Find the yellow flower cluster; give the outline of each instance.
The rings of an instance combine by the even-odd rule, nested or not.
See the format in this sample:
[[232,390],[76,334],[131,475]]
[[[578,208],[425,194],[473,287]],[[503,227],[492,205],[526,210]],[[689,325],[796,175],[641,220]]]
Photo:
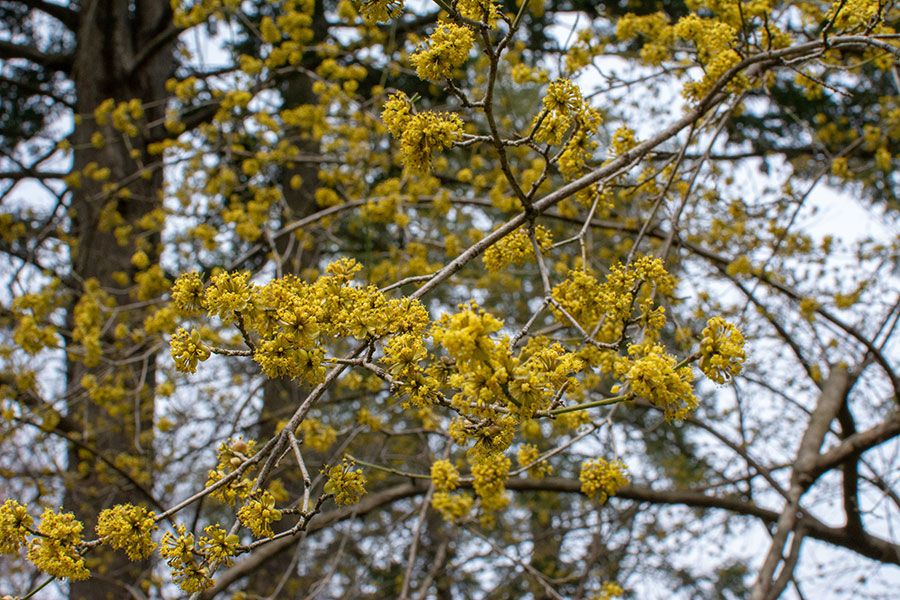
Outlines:
[[548,85],[547,90],[542,102],[546,110],[566,115],[571,115],[578,111],[583,105],[583,97],[580,89],[575,83],[568,79],[558,79]]
[[278,333],[272,338],[260,342],[253,356],[254,360],[259,364],[263,372],[267,377],[275,379],[283,377],[294,379],[299,378],[311,384],[318,384],[324,379],[325,369],[322,363],[324,358],[324,350],[320,347],[303,348],[298,346],[296,342],[288,333]]
[[186,530],[185,526],[180,524],[175,527],[175,532],[167,532],[163,535],[160,546],[160,554],[171,570],[173,578],[182,590],[189,594],[201,592],[213,585],[208,567],[202,564],[202,557],[195,547],[194,535]]
[[406,125],[413,114],[413,107],[411,102],[404,92],[397,92],[389,96],[382,109],[381,118],[391,135],[395,138],[401,138]]
[[443,519],[449,522],[454,523],[462,521],[470,512],[474,502],[471,495],[463,493],[452,494],[442,491],[433,493],[431,503],[432,507],[440,513]]
[[399,380],[395,391],[398,395],[406,397],[411,404],[420,407],[430,406],[438,395],[440,382],[433,374],[437,369],[433,366],[426,370],[418,364],[429,357],[422,334],[409,332],[400,334],[391,338],[384,348],[384,355],[381,360],[388,368],[389,373]]
[[85,366],[94,367],[98,365],[102,354],[101,333],[103,323],[104,309],[108,309],[115,305],[115,300],[106,292],[102,288],[98,280],[92,278],[85,281],[83,294],[74,307],[74,320],[75,326],[72,332],[72,339],[76,344],[80,344],[83,349],[84,354],[80,357]]
[[617,155],[624,154],[638,144],[635,136],[635,132],[627,127],[619,127],[613,134],[611,142],[611,150]]
[[384,106],[382,114],[382,119],[394,138],[399,140],[400,144],[399,158],[401,163],[413,173],[428,173],[431,168],[431,158],[434,153],[451,147],[462,136],[463,124],[459,116],[453,113],[422,112],[414,114],[409,101],[402,92],[391,96]]
[[532,444],[523,444],[519,449],[517,453],[517,461],[521,467],[528,467],[529,476],[540,479],[553,473],[553,468],[547,460],[539,461],[540,455],[538,447]]
[[634,359],[624,358],[617,362],[616,372],[623,375],[634,394],[647,400],[662,411],[667,420],[683,419],[697,407],[698,402],[693,392],[693,373],[690,366],[677,367],[677,360],[669,354],[661,344],[646,344],[629,346],[629,354],[638,356]]
[[[638,258],[628,265],[617,264],[612,267],[603,284],[599,283],[594,275],[586,271],[572,271],[565,280],[553,289],[552,295],[568,313],[586,330],[591,331],[603,320],[598,336],[601,341],[615,342],[622,333],[625,325],[631,318],[633,309],[637,305],[642,311],[641,317],[659,328],[664,324],[664,320],[648,318],[648,311],[657,310],[662,316],[662,308],[653,309],[651,304],[634,302],[642,289],[648,293],[651,286],[662,296],[671,296],[675,287],[675,280],[667,271],[659,258],[645,256]],[[559,313],[557,317],[564,325],[569,322]]]
[[0,508],[0,554],[16,554],[25,543],[26,538],[33,523],[33,519],[27,511],[27,507],[9,498]]
[[570,376],[582,369],[583,363],[573,353],[567,352],[559,343],[551,343],[547,338],[535,337],[530,340],[517,358],[518,364],[513,367],[511,380],[507,381],[509,396],[518,407],[521,415],[525,418],[529,418],[537,412],[548,408],[555,393],[565,385],[572,382]]
[[136,137],[139,133],[139,128],[137,122],[143,118],[144,112],[141,100],[136,98],[118,103],[111,98],[105,100],[98,105],[94,112],[94,116],[98,126],[104,127],[111,124],[114,129],[130,137]]
[[[239,438],[220,444],[217,451],[218,463],[216,468],[208,472],[207,488],[224,478],[231,472],[235,470],[255,453],[255,440],[245,440]],[[212,497],[228,504],[234,504],[237,500],[248,498],[254,482],[248,477],[252,467],[245,470],[240,477],[236,477],[212,493]]]
[[58,513],[48,508],[43,512],[38,529],[39,535],[33,538],[28,553],[28,559],[39,569],[54,577],[75,580],[87,579],[90,575],[80,551],[82,542],[81,535],[83,524],[77,520],[72,513]]
[[475,457],[471,468],[474,490],[481,500],[482,506],[485,510],[496,510],[505,507],[508,502],[505,485],[508,479],[511,462],[505,455],[497,453]]
[[568,180],[578,177],[585,168],[588,160],[599,145],[593,137],[599,130],[602,120],[602,115],[585,101],[578,86],[568,79],[558,79],[549,85],[543,101],[544,111],[533,118],[532,129],[536,128],[535,137],[537,141],[554,145],[563,144],[567,131],[571,133],[558,159],[557,165],[562,175]]
[[[519,420],[529,418],[537,412],[548,408],[555,394],[572,380],[571,376],[582,368],[582,362],[572,353],[566,351],[562,346],[543,337],[534,338],[516,355],[512,354],[508,339],[495,340],[492,335],[500,330],[503,323],[471,303],[460,307],[460,312],[443,315],[430,330],[435,343],[446,351],[449,359],[434,360],[429,370],[442,385],[458,390],[451,400],[454,409],[462,415],[480,419],[479,426],[472,428],[461,422],[451,426],[451,435],[460,444],[473,437],[476,441],[473,451],[487,454],[505,451],[510,444]],[[438,373],[444,367],[447,373]]]
[[395,18],[402,12],[404,5],[403,0],[362,0],[359,5],[359,11],[367,23],[373,24]]
[[592,596],[591,600],[612,600],[624,596],[624,590],[618,583],[612,582],[604,582],[601,587],[598,594]]
[[699,61],[704,65],[705,75],[701,81],[686,86],[685,91],[688,96],[695,99],[701,98],[725,72],[741,60],[740,56],[731,46],[737,35],[736,29],[728,23],[715,19],[704,19],[695,14],[691,14],[680,19],[674,27],[674,35],[678,38],[693,42],[696,48]]
[[[249,282],[250,271],[232,273],[221,271],[212,276],[211,281],[205,292],[205,304],[208,310],[209,316],[217,316],[227,323],[232,321],[237,313],[247,310],[251,303],[252,297],[252,288]],[[195,284],[196,273],[189,273],[183,286],[187,287]]]
[[306,418],[301,424],[299,428],[299,432],[302,437],[303,444],[319,452],[325,452],[333,445],[337,438],[337,430],[330,426],[324,424],[317,419],[311,418]]
[[218,524],[214,524],[206,527],[203,531],[207,534],[203,536],[202,535],[198,543],[201,551],[206,557],[211,564],[219,564],[225,566],[229,566],[240,545],[240,538],[235,534],[230,534]]
[[199,332],[195,328],[189,332],[180,327],[177,332],[173,335],[170,341],[170,353],[175,363],[176,369],[181,372],[188,373],[195,373],[197,368],[197,364],[208,359],[211,353],[208,347],[203,342]]
[[834,19],[834,24],[837,29],[850,30],[861,28],[873,22],[882,8],[881,3],[876,0],[835,0],[825,19],[828,20]]
[[421,79],[438,80],[451,77],[453,70],[465,63],[474,42],[472,30],[465,26],[460,26],[448,21],[440,22],[436,29],[428,38],[425,44],[418,49],[409,59]]
[[205,0],[201,2],[192,3],[190,7],[184,6],[189,3],[184,0],[170,0],[174,13],[173,19],[175,25],[181,28],[188,28],[203,22],[211,16],[216,14],[220,14],[224,11],[232,11],[237,10],[241,3],[240,0]]
[[457,0],[456,8],[463,17],[476,21],[487,24],[491,27],[494,27],[500,14],[500,9],[497,0]]
[[444,314],[432,329],[432,335],[435,342],[443,347],[453,359],[459,362],[486,360],[493,352],[495,345],[490,335],[499,331],[504,326],[502,322],[489,313],[479,309],[477,304],[473,302],[467,305],[459,305],[460,311],[451,315]]
[[742,365],[746,357],[744,349],[745,340],[740,331],[732,324],[719,317],[712,317],[708,322],[702,333],[702,339],[700,345],[700,368],[709,378],[722,385],[741,372]]
[[663,11],[644,15],[627,14],[620,18],[617,24],[616,34],[619,39],[625,41],[641,36],[645,39],[640,51],[640,58],[644,63],[655,66],[660,64],[670,56],[670,48],[674,41],[674,33],[667,16]]
[[[535,257],[533,246],[526,228],[521,227],[486,249],[483,258],[483,262],[487,270],[496,272],[504,269],[510,265],[522,265]],[[553,242],[552,235],[545,227],[538,225],[534,230],[535,237],[542,252],[549,250]]]
[[[269,378],[288,377],[314,384],[322,380],[325,372],[323,338],[339,338],[352,337],[362,340],[409,332],[422,332],[429,322],[428,312],[420,302],[406,298],[391,299],[373,286],[358,287],[351,284],[352,277],[362,268],[355,260],[343,259],[328,266],[325,275],[308,284],[296,276],[287,276],[260,286],[250,282],[248,273],[217,273],[204,293],[204,302],[210,316],[219,316],[224,323],[236,322],[247,342],[255,345],[253,358]],[[180,331],[173,339],[172,354],[184,369],[196,368],[195,360],[204,360],[203,343]],[[175,283],[180,299],[198,297],[196,275],[188,272]]]
[[189,316],[196,314],[206,308],[206,301],[203,283],[200,274],[196,272],[190,272],[181,275],[173,284],[171,293],[172,301],[182,314]]
[[452,491],[458,486],[460,477],[457,469],[447,460],[437,460],[431,465],[430,473],[432,484],[437,491],[446,492]]
[[334,495],[335,502],[340,505],[355,505],[365,493],[366,478],[360,469],[353,469],[350,462],[345,459],[342,463],[327,469],[326,473],[328,480],[324,487],[325,493]]
[[34,355],[46,348],[52,348],[58,346],[58,341],[56,328],[51,325],[40,325],[37,319],[32,315],[17,315],[17,324],[13,334],[13,340],[17,346],[30,355]]
[[618,460],[609,462],[601,458],[586,461],[582,464],[579,477],[582,493],[601,504],[605,503],[608,497],[616,495],[617,491],[629,483],[624,463]]
[[157,529],[153,512],[149,512],[144,508],[128,504],[124,504],[100,511],[96,528],[96,532],[103,542],[116,549],[124,551],[130,560],[136,561],[148,558],[157,545],[151,539],[152,532]]
[[281,511],[275,508],[275,498],[268,490],[263,492],[252,498],[239,510],[237,515],[240,522],[250,530],[256,538],[262,538],[274,535],[271,524],[278,521],[283,517]]

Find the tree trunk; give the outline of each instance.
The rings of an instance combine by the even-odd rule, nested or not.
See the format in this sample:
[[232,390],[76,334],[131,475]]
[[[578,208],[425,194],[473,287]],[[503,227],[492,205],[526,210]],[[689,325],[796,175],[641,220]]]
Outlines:
[[[162,172],[157,169],[148,177],[136,176],[149,159],[143,131],[125,143],[124,136],[109,126],[99,126],[93,112],[108,97],[118,102],[139,99],[144,107],[147,123],[163,117],[166,80],[173,71],[174,38],[158,45],[148,58],[138,60],[141,52],[153,47],[150,42],[172,24],[169,2],[157,0],[85,0],[82,4],[73,72],[78,119],[72,137],[74,152],[73,172],[82,172],[91,162],[111,170],[107,181],[97,181],[83,175],[81,185],[73,189],[72,208],[72,269],[77,281],[95,281],[121,305],[134,301],[129,289],[115,274],[126,273],[132,281],[137,269],[130,263],[140,230],[135,226],[128,240],[119,240],[101,217],[115,207],[123,223],[132,225],[162,204]],[[114,349],[109,343],[111,330],[120,322],[129,327],[140,327],[142,316],[139,311],[123,311],[120,319],[103,330],[104,359],[97,365],[86,366],[77,353],[70,354],[67,366],[69,417],[79,426],[82,442],[97,454],[70,447],[65,505],[85,522],[87,538],[92,535],[98,512],[117,503],[148,504],[147,494],[141,491],[152,488],[155,355],[145,346]],[[120,553],[106,552],[102,546],[91,551],[87,561],[93,576],[89,581],[71,583],[70,599],[134,598],[128,587],[140,588],[150,565],[130,562]],[[126,393],[119,399],[98,403],[87,397],[80,383],[85,375],[113,382]],[[116,201],[103,189],[104,183],[126,183],[130,197]],[[145,238],[149,243],[147,253],[154,264],[158,259],[159,232],[148,232]],[[96,458],[99,453],[131,475],[132,482]],[[92,139],[98,132],[107,138],[103,148],[92,146]],[[75,321],[73,310],[79,299],[75,298],[69,312],[70,323]]]

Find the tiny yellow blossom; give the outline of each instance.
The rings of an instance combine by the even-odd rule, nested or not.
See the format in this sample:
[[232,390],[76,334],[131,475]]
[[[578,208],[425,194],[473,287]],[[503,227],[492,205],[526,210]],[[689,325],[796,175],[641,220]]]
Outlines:
[[257,498],[253,498],[238,511],[238,517],[242,524],[252,531],[254,536],[258,538],[269,537],[275,534],[270,525],[280,520],[282,516],[281,511],[275,508],[275,500],[272,494],[268,491],[263,491]]
[[90,574],[85,565],[81,550],[83,524],[75,519],[72,513],[59,513],[47,508],[42,514],[38,530],[41,535],[34,538],[28,551],[28,559],[38,568],[54,577],[75,580],[87,579]]
[[633,346],[629,349],[630,353],[640,352],[645,354],[634,360],[626,360],[622,363],[627,370],[625,376],[633,393],[645,399],[662,410],[667,420],[683,419],[697,407],[698,403],[692,388],[693,374],[688,366],[677,368],[676,359],[665,351],[661,345],[654,344],[645,349]]
[[33,523],[33,518],[28,514],[26,506],[8,498],[0,508],[0,554],[16,554],[25,543],[26,538]]
[[473,499],[471,495],[463,493],[453,494],[443,491],[439,491],[433,494],[431,501],[432,507],[439,512],[444,519],[449,522],[458,522],[464,519],[470,513],[473,503]]
[[359,4],[359,11],[367,23],[375,23],[387,21],[398,16],[403,9],[404,4],[403,0],[362,0]]
[[745,358],[744,343],[744,338],[740,331],[732,324],[719,317],[714,317],[709,320],[702,333],[700,348],[701,355],[699,367],[709,378],[718,383],[723,384],[740,373]]
[[131,561],[143,560],[151,555],[156,546],[150,536],[156,528],[153,511],[149,513],[146,509],[128,504],[114,506],[100,512],[96,528],[96,532],[103,542],[118,550],[123,550]]
[[324,487],[325,493],[334,495],[335,502],[340,505],[349,505],[356,504],[365,493],[366,478],[360,469],[353,469],[350,462],[345,459],[342,463],[325,470],[328,480]]
[[[523,226],[486,249],[483,258],[484,267],[490,271],[499,271],[510,265],[522,265],[535,257],[534,248],[527,230]],[[552,234],[544,227],[539,225],[534,228],[534,233],[539,249],[543,252],[549,250],[553,243]]]
[[230,322],[234,317],[235,312],[244,311],[249,308],[252,298],[253,288],[249,282],[250,271],[232,273],[222,272],[213,275],[209,286],[206,291],[205,298],[205,303],[210,316],[218,316],[226,322]]
[[181,372],[192,373],[196,372],[197,364],[208,359],[211,353],[209,349],[203,342],[198,331],[193,329],[189,334],[184,328],[179,328],[170,341],[170,352],[173,359],[175,361],[176,369]]
[[454,490],[459,485],[459,473],[455,467],[447,460],[437,460],[432,464],[430,473],[432,484],[437,491],[447,492]]
[[467,27],[457,25],[449,21],[441,22],[422,47],[410,57],[410,63],[416,68],[418,76],[422,79],[440,80],[451,76],[453,69],[462,65],[467,59],[474,41],[473,32]]
[[172,287],[172,300],[178,309],[188,316],[196,313],[205,308],[205,297],[203,284],[200,274],[196,272],[183,273],[178,277]]
[[337,430],[330,426],[324,424],[317,419],[307,418],[300,424],[299,429],[303,443],[313,449],[319,452],[325,452],[333,445],[337,438]]
[[628,484],[628,479],[625,470],[625,465],[620,461],[609,462],[601,458],[585,461],[582,465],[579,477],[582,493],[602,504],[611,496],[615,495],[618,490]]

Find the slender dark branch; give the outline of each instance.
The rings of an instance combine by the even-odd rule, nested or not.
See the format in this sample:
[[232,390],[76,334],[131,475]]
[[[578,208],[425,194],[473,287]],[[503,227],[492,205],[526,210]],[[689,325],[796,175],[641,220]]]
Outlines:
[[161,48],[174,41],[184,30],[171,23],[142,47],[134,59],[128,70],[130,74],[134,74],[138,70],[149,60],[154,57]]
[[0,59],[24,59],[47,68],[68,73],[71,69],[73,64],[73,55],[60,53],[46,53],[32,46],[17,44],[4,40],[0,40]]
[[61,180],[69,174],[65,172],[52,171],[15,170],[17,171],[0,171],[0,180],[8,180],[17,181],[27,179],[54,180]]
[[[755,517],[768,524],[775,524],[780,514],[734,496],[714,496],[692,490],[656,490],[641,486],[629,486],[619,491],[612,501],[629,500],[659,505],[682,505],[690,507],[726,510],[736,514]],[[871,559],[900,565],[900,547],[890,542],[867,534],[852,535],[844,529],[827,526],[810,515],[802,515],[799,520],[809,536],[853,551]],[[363,518],[370,513],[399,501],[427,493],[428,485],[424,482],[412,481],[395,485],[379,492],[371,493],[354,506],[334,510],[321,514],[310,522],[305,535],[311,535],[348,519]],[[296,544],[300,540],[298,536],[283,538],[261,547],[244,560],[232,566],[220,575],[214,587],[203,594],[202,598],[212,598],[224,591],[233,583],[257,570],[274,557]],[[512,478],[506,486],[513,491],[547,491],[565,493],[580,493],[580,482],[575,479],[551,477],[542,479]]]
[[866,430],[850,435],[839,444],[831,448],[819,456],[815,466],[811,473],[816,478],[825,472],[834,468],[855,455],[860,454],[876,446],[900,435],[900,411],[895,411],[891,416],[880,423]]

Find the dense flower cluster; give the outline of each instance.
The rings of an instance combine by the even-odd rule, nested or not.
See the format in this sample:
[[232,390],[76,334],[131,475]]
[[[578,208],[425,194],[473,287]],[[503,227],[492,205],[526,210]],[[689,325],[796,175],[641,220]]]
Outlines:
[[204,565],[203,556],[197,551],[193,534],[187,531],[186,526],[178,524],[173,532],[167,532],[163,535],[160,546],[160,554],[168,565],[175,581],[183,591],[190,594],[203,591],[213,585],[208,566]]
[[[238,438],[225,443],[220,444],[218,448],[218,463],[216,468],[208,472],[207,488],[224,478],[240,466],[255,453],[255,441]],[[246,469],[240,477],[235,477],[223,486],[218,488],[212,493],[212,497],[229,504],[233,504],[248,497],[253,486],[253,482],[249,476],[251,469]]]
[[582,493],[601,504],[605,503],[608,497],[615,495],[617,491],[628,484],[625,465],[620,461],[609,462],[601,458],[586,461],[582,464],[579,477]]
[[410,62],[416,69],[418,76],[423,79],[437,80],[450,77],[454,69],[465,63],[474,42],[474,35],[468,27],[460,26],[448,21],[444,21],[438,24],[437,28],[428,38],[426,42],[417,52],[410,56]]
[[500,14],[500,6],[497,0],[457,0],[456,8],[463,17],[479,22],[486,23],[493,28]]
[[96,532],[103,542],[116,549],[124,551],[130,560],[136,561],[144,559],[150,556],[156,546],[151,537],[152,532],[157,529],[154,518],[154,513],[148,511],[144,508],[127,504],[121,504],[100,512],[96,528]]
[[80,358],[86,367],[94,367],[98,365],[103,351],[101,341],[101,333],[105,318],[105,312],[115,304],[115,300],[103,290],[99,282],[95,279],[90,279],[84,282],[84,290],[74,309],[74,320],[75,326],[72,332],[72,338],[75,343],[81,346],[82,353]]
[[[599,327],[597,338],[602,341],[615,342],[620,338],[628,321],[632,318],[635,307],[640,308],[640,318],[652,326],[650,333],[661,328],[665,323],[663,307],[654,308],[652,304],[637,302],[640,297],[649,298],[652,293],[669,297],[675,290],[675,280],[666,270],[661,260],[655,257],[643,256],[627,265],[618,264],[611,267],[605,281],[601,284],[591,272],[580,270],[571,271],[566,279],[553,289],[553,296],[568,313],[588,332]],[[562,323],[569,324],[563,315],[557,315]]]
[[268,537],[274,535],[271,524],[280,520],[282,516],[281,511],[275,508],[275,497],[268,491],[263,491],[250,499],[238,512],[238,517],[242,524],[248,528],[258,538]]
[[[249,273],[217,273],[205,290],[204,303],[210,316],[217,316],[225,323],[235,323],[239,328],[246,344],[254,344],[253,358],[266,376],[273,378],[285,377],[317,384],[324,378],[325,349],[322,344],[325,337],[336,338],[352,337],[362,339],[423,330],[429,321],[427,312],[420,303],[407,299],[390,299],[373,286],[359,287],[351,285],[351,280],[361,267],[354,260],[340,260],[327,267],[326,274],[310,284],[293,275],[276,279],[264,285],[257,285],[249,281]],[[172,354],[179,369],[193,372],[198,361],[205,360],[209,352],[196,330],[189,333],[179,330],[171,341]],[[198,296],[196,274],[189,273],[179,278],[174,285],[181,298]]]
[[[205,304],[208,310],[209,316],[217,316],[226,322],[230,322],[236,318],[236,314],[248,309],[252,299],[252,285],[249,281],[250,277],[250,271],[229,273],[231,272],[221,271],[212,276],[210,283],[205,292]],[[187,275],[188,282],[181,285],[185,287],[195,284],[195,273],[191,273]]]
[[612,600],[624,596],[625,592],[623,588],[618,583],[612,582],[604,582],[601,587],[598,594],[592,596],[591,600]]
[[414,173],[425,173],[431,170],[431,157],[436,152],[450,148],[454,142],[460,139],[463,128],[462,120],[455,114],[449,113],[424,112],[412,115],[406,124],[403,134],[400,139],[400,162]]
[[299,430],[303,444],[319,452],[325,452],[333,445],[337,438],[338,432],[333,427],[329,426],[314,418],[307,418],[301,424]]
[[203,343],[199,332],[195,328],[189,332],[180,327],[172,337],[170,343],[170,352],[173,359],[177,370],[187,373],[195,373],[197,368],[198,362],[204,361],[210,357],[211,352],[207,346]]
[[173,284],[171,294],[172,300],[176,307],[186,315],[192,315],[206,308],[206,300],[203,282],[199,273],[195,272],[189,272],[181,275]]
[[517,461],[522,468],[528,467],[528,474],[532,477],[538,479],[551,475],[553,472],[553,466],[546,460],[540,460],[540,452],[537,446],[530,444],[522,444],[517,453]]
[[42,514],[38,528],[39,536],[34,537],[28,550],[28,559],[38,568],[55,577],[76,580],[86,579],[90,575],[81,552],[83,524],[77,520],[73,513],[56,512],[48,508]]
[[353,469],[350,463],[345,459],[342,463],[334,466],[326,470],[327,482],[324,488],[325,493],[333,495],[336,503],[340,505],[355,505],[365,493],[366,478],[360,469]]
[[488,510],[496,510],[505,507],[508,502],[505,492],[511,464],[510,459],[501,454],[494,454],[475,458],[471,470],[474,482],[473,486],[482,503],[482,507]]
[[366,21],[370,23],[374,23],[387,21],[398,16],[403,9],[404,4],[403,0],[362,0],[359,4],[359,11]]
[[471,495],[463,493],[452,494],[447,492],[435,492],[432,497],[431,503],[432,507],[440,513],[443,519],[449,522],[459,522],[466,518],[471,511],[474,501]]
[[25,544],[27,536],[33,524],[33,519],[27,511],[27,507],[9,498],[0,508],[0,554],[15,554]]
[[240,544],[240,539],[238,535],[234,534],[230,534],[218,524],[213,524],[204,529],[205,535],[200,537],[198,544],[201,551],[212,564],[219,564],[225,566],[230,565],[237,551]]
[[740,331],[732,324],[719,317],[709,319],[703,331],[700,346],[700,369],[711,379],[722,385],[741,372],[742,366],[746,357],[744,349],[744,338]]
[[622,375],[634,394],[647,400],[662,411],[667,420],[683,419],[697,407],[698,402],[693,390],[693,373],[690,366],[678,366],[675,358],[666,352],[664,347],[659,344],[631,345],[628,353],[634,358],[624,358],[619,361],[616,367],[618,373]]
[[447,460],[436,460],[431,467],[430,473],[432,484],[436,490],[446,492],[456,489],[459,483],[459,471]]
[[[489,247],[484,253],[483,260],[486,269],[490,271],[499,271],[511,265],[522,265],[535,257],[533,244],[526,228],[520,228]],[[534,228],[534,235],[539,248],[543,252],[549,250],[553,243],[552,234],[544,227],[539,225]]]

